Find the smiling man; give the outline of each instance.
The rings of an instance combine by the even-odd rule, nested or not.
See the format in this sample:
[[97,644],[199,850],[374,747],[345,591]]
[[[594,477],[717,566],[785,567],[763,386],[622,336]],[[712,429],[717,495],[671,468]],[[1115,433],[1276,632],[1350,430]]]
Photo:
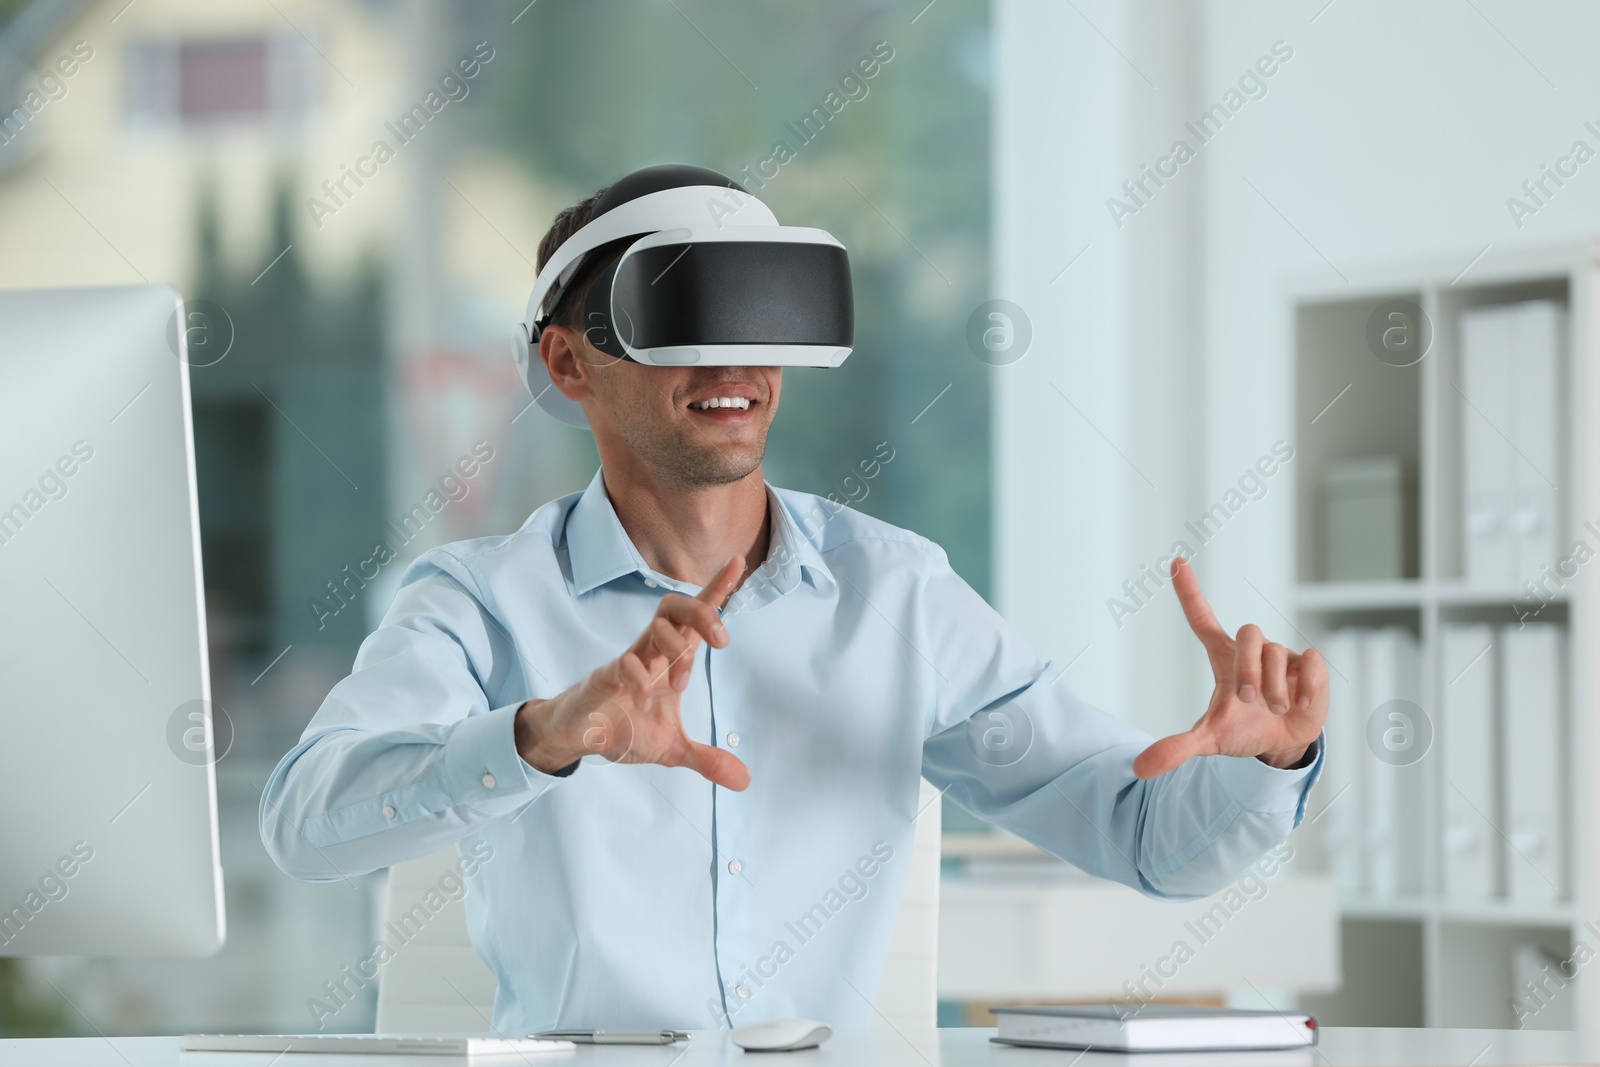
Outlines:
[[[763,481],[761,461],[781,401],[783,365],[835,363],[849,353],[848,275],[841,247],[823,232],[776,226],[767,209],[717,172],[674,166],[637,171],[559,215],[541,245],[523,367],[544,408],[593,430],[602,466],[586,489],[538,508],[516,533],[441,546],[412,563],[385,618],[266,785],[261,835],[281,868],[300,878],[325,881],[367,872],[459,843],[484,860],[467,903],[473,942],[500,982],[493,1025],[506,1034],[559,1027],[701,1028],[800,1015],[847,1027],[868,1022],[902,891],[921,777],[964,807],[1087,871],[1172,900],[1218,891],[1297,825],[1320,767],[1328,685],[1321,657],[1267,642],[1255,625],[1225,633],[1181,560],[1172,574],[1181,608],[1208,656],[1216,685],[1194,728],[1159,741],[1080,701],[951,568],[942,549],[919,535]],[[758,224],[702,226],[704,206],[732,200]]]

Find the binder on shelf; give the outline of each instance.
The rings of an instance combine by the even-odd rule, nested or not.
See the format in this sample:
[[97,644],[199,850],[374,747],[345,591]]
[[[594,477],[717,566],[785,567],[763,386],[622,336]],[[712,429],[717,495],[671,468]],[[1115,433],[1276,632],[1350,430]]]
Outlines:
[[1566,332],[1566,309],[1555,301],[1543,300],[1472,308],[1461,315],[1460,429],[1462,463],[1463,546],[1466,578],[1477,585],[1516,587],[1555,563],[1558,553],[1561,416],[1563,411],[1560,367]]
[[1565,332],[1565,310],[1553,301],[1532,301],[1514,306],[1514,410],[1512,426],[1507,430],[1518,451],[1511,493],[1510,519],[1516,585],[1538,576],[1545,566],[1554,566],[1558,558],[1559,506],[1557,486],[1560,481],[1559,447],[1562,407],[1558,373]]
[[1362,762],[1366,781],[1365,865],[1368,891],[1377,899],[1420,893],[1422,886],[1421,855],[1423,844],[1420,833],[1423,796],[1420,749],[1429,728],[1420,721],[1420,653],[1416,637],[1406,628],[1391,626],[1366,630],[1362,636],[1365,704],[1361,714],[1362,738],[1368,749]]
[[1477,901],[1497,896],[1500,891],[1499,865],[1502,843],[1495,822],[1499,811],[1495,727],[1496,670],[1495,627],[1489,624],[1451,623],[1443,626],[1440,634],[1442,714],[1438,729],[1443,764],[1442,891],[1446,897]]
[[1515,313],[1508,305],[1493,305],[1469,309],[1461,314],[1461,358],[1459,423],[1461,434],[1463,528],[1462,533],[1465,576],[1472,584],[1506,586],[1514,584],[1515,568],[1510,516],[1516,452],[1504,436],[1512,425],[1514,365],[1512,360]]
[[1500,699],[1505,821],[1502,826],[1507,890],[1512,900],[1547,901],[1566,898],[1566,747],[1564,721],[1565,627],[1554,622],[1503,627],[1500,636],[1502,660]]
[[1315,815],[1329,864],[1343,898],[1357,897],[1365,891],[1361,845],[1365,791],[1360,773],[1364,765],[1364,722],[1359,710],[1366,702],[1361,690],[1360,649],[1358,630],[1343,628],[1331,631],[1320,645],[1329,668],[1330,702],[1325,734],[1329,750],[1317,791],[1320,796]]

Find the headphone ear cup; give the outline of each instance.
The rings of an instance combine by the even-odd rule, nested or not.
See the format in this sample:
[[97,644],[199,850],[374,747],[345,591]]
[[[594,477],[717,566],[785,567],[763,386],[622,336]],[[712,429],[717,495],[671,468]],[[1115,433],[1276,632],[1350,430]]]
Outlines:
[[620,359],[630,359],[617,333],[611,315],[611,301],[614,277],[619,260],[610,264],[596,276],[590,286],[585,301],[583,319],[585,337],[593,347],[604,353]]

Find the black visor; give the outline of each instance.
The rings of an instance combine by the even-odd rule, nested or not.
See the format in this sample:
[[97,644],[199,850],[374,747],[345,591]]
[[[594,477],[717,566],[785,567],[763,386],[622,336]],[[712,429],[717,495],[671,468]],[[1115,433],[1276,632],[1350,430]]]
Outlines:
[[[602,275],[591,289],[585,324],[598,325],[594,312],[604,312],[608,291],[617,319],[617,332],[635,349],[714,345],[782,345],[851,347],[853,343],[853,299],[848,255],[842,247],[822,243],[728,240],[667,244],[642,249],[618,262],[610,279]],[[616,349],[596,344],[615,355],[624,354],[615,337],[608,337]],[[591,341],[600,340],[591,329]]]

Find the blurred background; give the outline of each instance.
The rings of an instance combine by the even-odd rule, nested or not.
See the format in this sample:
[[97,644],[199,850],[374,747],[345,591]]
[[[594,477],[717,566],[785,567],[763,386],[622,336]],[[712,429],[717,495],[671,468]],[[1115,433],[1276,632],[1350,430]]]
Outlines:
[[[406,561],[438,543],[513,529],[539,504],[585,486],[597,462],[591,438],[533,409],[512,368],[508,338],[532,288],[536,245],[556,212],[635,167],[670,160],[712,166],[744,182],[787,223],[826,227],[848,245],[856,278],[857,354],[838,371],[790,371],[768,458],[769,481],[841,500],[940,542],[956,568],[1086,697],[1158,734],[1185,728],[1203,710],[1211,682],[1163,577],[1172,554],[1191,555],[1225,626],[1260,623],[1275,640],[1329,651],[1339,753],[1282,861],[1218,900],[1163,906],[1084,878],[946,803],[940,1021],[985,1026],[993,1002],[1154,999],[1314,1007],[1329,1024],[1600,1026],[1600,990],[1575,959],[1599,944],[1585,767],[1593,766],[1587,648],[1590,485],[1592,239],[1599,217],[1600,79],[1585,49],[1600,27],[1592,4],[1498,0],[1250,0],[757,0],[0,0],[0,287],[174,282],[190,301],[194,414],[214,692],[234,738],[218,767],[230,940],[211,961],[0,960],[0,1031],[9,1034],[307,1031],[322,983],[369,946],[380,878],[302,885],[276,871],[256,835],[260,789],[383,611]],[[438,506],[441,478],[483,442],[494,451],[466,492]],[[383,538],[406,549],[366,585],[346,579]],[[371,990],[328,1028],[371,1030]]]

